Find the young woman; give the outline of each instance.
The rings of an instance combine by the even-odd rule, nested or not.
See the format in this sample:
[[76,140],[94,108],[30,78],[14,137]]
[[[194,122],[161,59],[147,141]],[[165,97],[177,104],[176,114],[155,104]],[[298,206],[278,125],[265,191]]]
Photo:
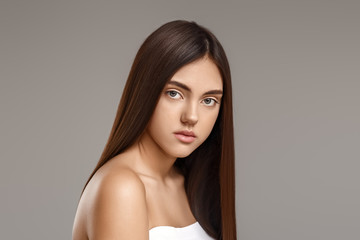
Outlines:
[[234,148],[231,79],[229,65],[224,51],[220,43],[210,31],[194,22],[179,20],[164,24],[149,36],[139,49],[133,64],[119,105],[114,124],[107,143],[100,159],[84,188],[79,203],[74,222],[73,240],[126,239],[138,240],[207,239],[236,240],[235,205]]

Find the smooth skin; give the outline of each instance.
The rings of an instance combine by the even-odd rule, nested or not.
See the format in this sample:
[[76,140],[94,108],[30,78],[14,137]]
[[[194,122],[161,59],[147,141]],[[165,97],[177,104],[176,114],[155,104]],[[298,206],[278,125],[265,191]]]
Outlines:
[[[184,188],[184,177],[175,169],[173,165],[177,158],[187,156],[197,148],[209,135],[215,123],[219,112],[222,94],[222,79],[218,69],[211,59],[206,56],[184,66],[178,70],[164,88],[152,117],[145,132],[137,142],[124,152],[111,159],[98,170],[88,184],[80,200],[76,214],[73,229],[73,240],[113,240],[118,239],[149,240],[149,230],[157,226],[166,226],[183,227],[195,223],[196,220],[191,211]],[[187,143],[179,140],[174,133],[183,130],[192,131],[196,136],[193,142]]]

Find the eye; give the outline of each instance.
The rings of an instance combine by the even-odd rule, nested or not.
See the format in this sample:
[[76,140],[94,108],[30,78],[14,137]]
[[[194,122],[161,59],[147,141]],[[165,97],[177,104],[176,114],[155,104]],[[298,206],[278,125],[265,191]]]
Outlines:
[[213,106],[218,103],[215,99],[211,98],[205,98],[203,101],[203,103],[207,106]]
[[175,99],[180,99],[181,97],[180,93],[176,91],[172,90],[168,91],[166,93],[170,98]]

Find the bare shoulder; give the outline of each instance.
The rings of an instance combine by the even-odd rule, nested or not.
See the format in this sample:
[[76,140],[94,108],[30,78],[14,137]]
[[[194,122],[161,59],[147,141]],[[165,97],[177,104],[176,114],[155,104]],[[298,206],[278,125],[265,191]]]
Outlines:
[[148,221],[145,186],[137,174],[131,169],[124,167],[117,167],[111,168],[107,167],[98,171],[89,183],[85,198],[86,204],[86,234],[89,240],[106,239],[136,239],[143,240],[148,239]]

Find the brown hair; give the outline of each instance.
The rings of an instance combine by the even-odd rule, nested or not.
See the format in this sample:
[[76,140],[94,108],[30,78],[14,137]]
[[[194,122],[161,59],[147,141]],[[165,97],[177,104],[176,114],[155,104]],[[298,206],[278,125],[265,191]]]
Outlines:
[[210,135],[202,144],[187,157],[176,159],[175,166],[185,175],[185,188],[192,212],[197,220],[209,235],[217,239],[228,240],[236,240],[235,198],[234,147],[231,78],[229,65],[224,50],[215,36],[207,29],[195,23],[182,20],[178,20],[164,24],[150,35],[141,46],[136,56],[128,77],[109,138],[98,163],[84,187],[83,191],[97,170],[108,161],[128,148],[140,137],[146,128],[155,108],[161,92],[167,82],[181,67],[202,57],[208,55],[218,67],[222,77],[223,85],[223,96],[218,117]]

